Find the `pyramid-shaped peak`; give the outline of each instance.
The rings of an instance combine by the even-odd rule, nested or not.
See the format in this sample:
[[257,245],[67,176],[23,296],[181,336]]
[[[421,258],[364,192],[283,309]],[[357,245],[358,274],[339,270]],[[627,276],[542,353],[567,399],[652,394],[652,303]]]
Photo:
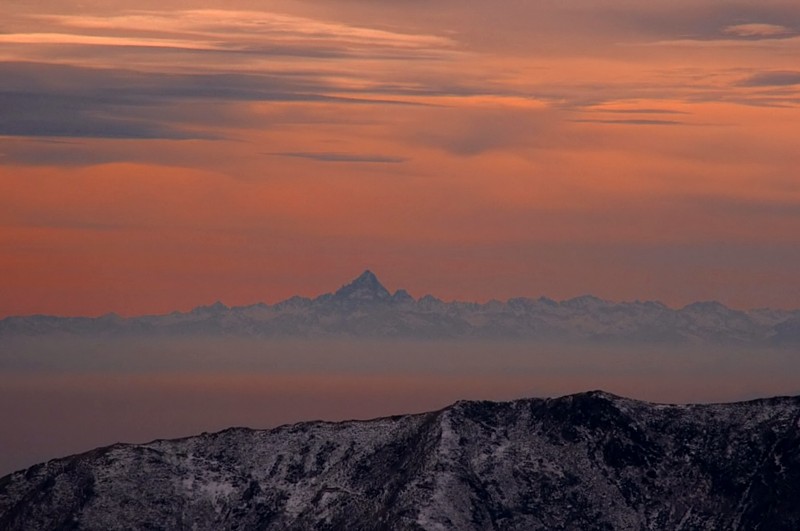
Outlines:
[[375,274],[371,270],[367,269],[360,276],[355,279],[352,283],[365,284],[380,284],[380,282]]
[[373,272],[366,270],[358,277],[348,284],[336,291],[335,297],[340,300],[380,301],[389,299],[391,296],[390,292],[384,287]]
[[392,296],[392,301],[396,303],[412,303],[417,301],[404,289],[398,289]]

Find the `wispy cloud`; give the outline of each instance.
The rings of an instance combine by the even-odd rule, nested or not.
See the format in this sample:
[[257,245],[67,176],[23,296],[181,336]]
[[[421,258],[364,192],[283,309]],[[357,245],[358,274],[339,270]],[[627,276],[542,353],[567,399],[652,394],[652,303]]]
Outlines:
[[740,86],[751,87],[787,86],[800,85],[800,71],[773,71],[769,72],[762,72],[754,74],[743,80],[739,84]]
[[793,32],[788,28],[784,26],[775,24],[755,23],[749,23],[745,24],[739,24],[727,26],[723,29],[722,33],[738,37],[749,38],[773,38],[790,35]]
[[205,10],[163,11],[132,11],[122,15],[100,16],[87,16],[53,15],[37,17],[68,27],[91,29],[136,30],[175,32],[183,31],[187,35],[227,35],[233,30],[237,36],[254,35],[290,39],[302,36],[312,40],[340,40],[367,45],[403,46],[413,48],[453,45],[453,41],[446,37],[422,34],[403,33],[266,11],[252,11],[209,9]]
[[412,59],[416,54],[421,58],[442,57],[455,47],[455,42],[448,37],[425,34],[403,33],[264,11],[212,10],[184,10],[180,11],[135,11],[109,16],[43,15],[32,17],[51,26],[55,31],[46,33],[11,33],[0,36],[0,42],[30,44],[64,44],[110,46],[155,47],[194,50],[239,52],[248,54],[325,56],[391,58]]
[[594,123],[603,124],[626,125],[642,125],[651,126],[649,125],[661,126],[665,125],[669,126],[686,124],[685,122],[670,120],[646,119],[574,119],[570,122],[581,123]]
[[612,108],[602,107],[592,108],[591,107],[583,110],[596,112],[616,114],[639,114],[652,115],[657,114],[678,115],[689,114],[685,111],[681,111],[673,109],[647,108]]
[[55,44],[72,45],[141,47],[186,49],[187,50],[205,50],[222,49],[210,42],[193,41],[174,39],[113,36],[85,35],[66,33],[13,33],[11,34],[0,34],[0,43],[9,44],[30,44],[51,45]]
[[[95,102],[75,95],[8,93],[0,93],[0,106],[5,110],[0,117],[0,135],[14,136],[41,137],[105,138],[114,139],[187,139],[214,138],[210,133],[184,130],[152,118],[136,117],[136,112],[130,109],[123,113],[119,106],[109,102]],[[109,112],[105,114],[101,112],[104,108]]]
[[765,38],[751,39],[722,37],[696,38],[684,38],[641,43],[642,46],[679,47],[692,47],[713,49],[738,48],[789,50],[795,51],[800,49],[800,37],[792,35],[785,38]]
[[393,164],[407,162],[408,158],[379,154],[362,154],[334,152],[283,152],[281,153],[265,153],[265,154],[278,156],[307,159],[320,162],[336,162],[359,163],[389,163]]
[[0,135],[39,137],[61,137],[135,139],[218,139],[219,113],[193,114],[190,128],[176,108],[202,100],[216,107],[238,102],[326,103],[347,104],[397,104],[403,101],[354,90],[346,90],[323,75],[309,75],[246,73],[158,73],[31,63],[0,63],[0,104],[4,110],[0,117]]
[[[426,69],[426,63],[456,60],[458,44],[451,37],[422,32],[393,31],[364,24],[335,22],[325,19],[263,11],[205,10],[126,11],[107,14],[54,15],[50,14],[20,15],[0,37],[0,75],[0,98],[10,111],[0,116],[0,134],[13,136],[139,139],[212,138],[219,136],[215,121],[196,118],[191,129],[171,118],[174,108],[196,100],[205,100],[210,108],[237,102],[412,104],[430,105],[430,99],[452,94],[469,95],[482,92],[482,87],[473,87]],[[386,65],[397,59],[405,61],[402,72]]]

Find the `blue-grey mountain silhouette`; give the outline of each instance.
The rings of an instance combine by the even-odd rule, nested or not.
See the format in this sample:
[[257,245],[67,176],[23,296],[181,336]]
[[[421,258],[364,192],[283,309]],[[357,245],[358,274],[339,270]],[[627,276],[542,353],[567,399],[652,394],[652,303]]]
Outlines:
[[403,288],[391,293],[371,271],[366,271],[334,292],[310,298],[296,296],[275,304],[260,303],[248,306],[229,307],[219,302],[187,312],[122,318],[114,314],[94,318],[82,317],[31,316],[11,317],[0,320],[0,336],[83,335],[115,336],[138,335],[224,335],[269,338],[412,338],[513,339],[526,340],[744,345],[763,346],[800,344],[800,311],[761,309],[745,311],[732,309],[714,301],[696,302],[676,310],[656,301],[612,302],[588,295],[558,302],[544,297],[536,299],[520,297],[502,301],[493,300],[485,303],[453,301],[447,303],[430,294],[415,299]]

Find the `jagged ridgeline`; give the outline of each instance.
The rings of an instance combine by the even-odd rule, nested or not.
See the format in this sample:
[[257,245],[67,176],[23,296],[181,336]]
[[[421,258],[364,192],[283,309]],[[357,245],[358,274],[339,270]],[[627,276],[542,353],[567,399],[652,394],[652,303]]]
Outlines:
[[0,530],[84,529],[89,530],[146,529],[244,530],[325,529],[476,529],[593,529],[616,530],[663,529],[800,530],[800,397],[770,399],[731,404],[678,406],[647,404],[596,391],[554,399],[528,399],[504,403],[460,402],[441,411],[358,422],[296,424],[266,431],[235,429],[188,438],[135,445],[120,444],[36,466],[0,479]]
[[717,302],[697,302],[676,310],[654,301],[617,303],[586,296],[559,302],[546,298],[520,298],[482,303],[446,302],[429,295],[416,299],[403,289],[390,293],[372,272],[366,271],[357,278],[337,291],[314,298],[293,297],[273,305],[260,303],[249,306],[228,307],[219,302],[187,312],[124,318],[114,314],[93,318],[70,318],[51,316],[10,317],[0,321],[0,338],[60,335],[99,337],[164,336],[238,336],[262,338],[416,338],[420,339],[455,338],[517,339],[551,341],[594,341],[695,344],[753,345],[764,346],[800,345],[800,311],[765,309],[743,311],[731,309]]

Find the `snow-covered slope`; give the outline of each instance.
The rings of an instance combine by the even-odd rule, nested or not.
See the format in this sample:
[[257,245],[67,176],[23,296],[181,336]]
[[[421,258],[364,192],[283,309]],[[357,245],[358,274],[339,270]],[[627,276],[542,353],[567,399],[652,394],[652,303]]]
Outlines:
[[273,305],[260,303],[250,306],[230,308],[219,302],[184,313],[126,318],[111,314],[97,318],[63,318],[48,316],[12,317],[0,320],[0,337],[61,334],[109,336],[152,335],[229,335],[272,338],[298,337],[437,338],[503,338],[554,341],[592,341],[666,343],[705,343],[759,345],[800,345],[800,312],[763,309],[748,311],[733,310],[717,302],[698,302],[679,309],[672,309],[658,302],[638,302],[616,303],[588,296],[558,302],[545,298],[533,299],[521,298],[483,303],[445,302],[429,295],[415,299],[403,289],[391,294],[369,270],[336,291],[311,299],[297,296]]
[[761,529],[774,531],[800,528],[800,397],[768,399],[736,404],[675,406],[647,404],[596,391],[554,399],[528,399],[505,403],[460,402],[441,411],[366,421],[297,424],[264,431],[237,428],[190,438],[137,445],[121,444],[42,464],[0,479],[0,530],[85,529],[89,530],[148,529],[244,530],[249,529],[458,529],[609,529]]

